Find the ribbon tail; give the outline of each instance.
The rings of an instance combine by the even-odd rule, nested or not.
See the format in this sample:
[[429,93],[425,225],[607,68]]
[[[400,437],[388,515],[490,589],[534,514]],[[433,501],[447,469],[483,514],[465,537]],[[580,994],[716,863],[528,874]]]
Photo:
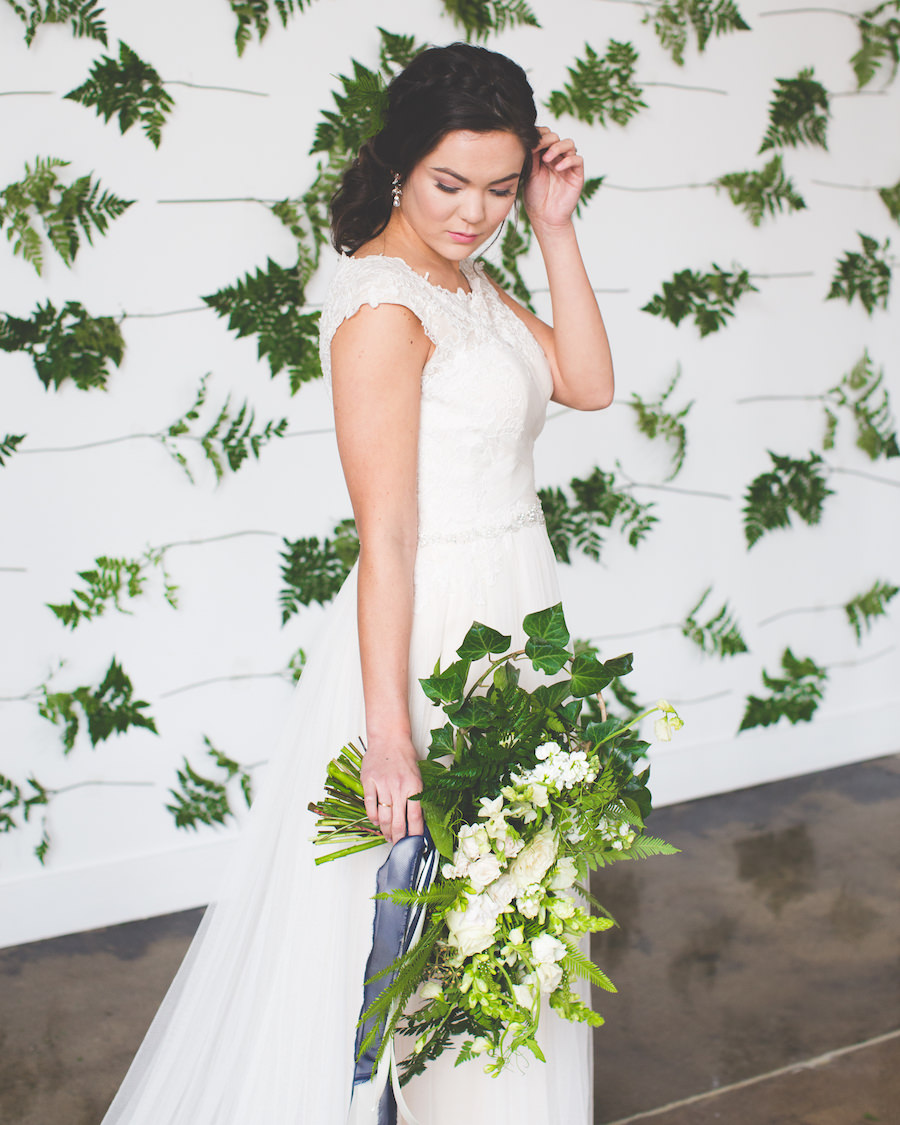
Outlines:
[[[375,1025],[375,1018],[358,1027],[355,1046],[356,1060],[348,1125],[397,1125],[398,1104],[408,1125],[418,1125],[408,1108],[401,1092],[392,1039],[376,1066],[375,1060],[381,1044],[381,1036],[376,1035],[367,1050],[360,1053],[361,1044]],[[421,938],[426,912],[422,905],[409,906],[392,902],[388,899],[377,899],[376,903],[372,947],[366,966],[362,1015],[394,979],[395,973],[373,979],[402,954],[414,947]],[[425,836],[407,837],[395,844],[377,876],[377,892],[382,893],[398,889],[424,890],[431,884],[437,868],[437,852],[427,832]],[[396,1012],[396,1004],[380,1024],[382,1030],[391,1023]]]

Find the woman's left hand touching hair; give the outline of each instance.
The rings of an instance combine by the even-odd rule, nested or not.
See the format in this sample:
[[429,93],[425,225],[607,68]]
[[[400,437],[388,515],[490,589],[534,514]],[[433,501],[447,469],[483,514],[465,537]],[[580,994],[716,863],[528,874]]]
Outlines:
[[583,159],[577,152],[574,140],[562,138],[545,126],[537,126],[542,138],[532,153],[532,171],[524,192],[524,204],[530,221],[534,227],[559,228],[568,224],[578,203],[585,180]]

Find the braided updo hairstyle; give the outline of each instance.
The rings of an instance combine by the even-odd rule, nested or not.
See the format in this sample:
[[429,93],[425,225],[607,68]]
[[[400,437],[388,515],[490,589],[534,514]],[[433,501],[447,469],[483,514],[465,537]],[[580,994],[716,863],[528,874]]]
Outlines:
[[464,43],[426,49],[388,84],[388,105],[382,130],[365,143],[345,173],[331,203],[332,241],[336,250],[351,253],[386,229],[392,211],[391,184],[395,172],[403,179],[451,131],[508,132],[520,139],[526,154],[519,183],[524,185],[531,169],[531,151],[539,141],[533,92],[523,69],[501,53]]

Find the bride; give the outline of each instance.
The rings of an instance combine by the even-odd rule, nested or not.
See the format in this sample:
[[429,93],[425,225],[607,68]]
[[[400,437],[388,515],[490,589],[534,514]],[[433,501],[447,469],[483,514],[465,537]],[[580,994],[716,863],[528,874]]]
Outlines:
[[[333,604],[294,699],[220,898],[210,910],[106,1118],[103,1125],[344,1125],[350,1100],[354,1036],[371,933],[375,871],[384,859],[381,848],[315,868],[308,805],[322,790],[326,764],[348,740],[365,738],[363,773],[367,814],[388,842],[422,831],[417,760],[427,751],[435,714],[417,681],[450,656],[475,618],[520,640],[522,617],[559,600],[554,561],[535,488],[531,451],[550,401],[586,411],[608,406],[613,394],[613,373],[605,330],[577,244],[572,218],[584,182],[583,164],[572,143],[537,125],[532,91],[522,68],[500,54],[465,43],[426,50],[391,82],[384,128],[359,151],[332,203],[333,241],[341,256],[321,317],[321,364],[333,394],[337,441],[360,540],[359,561]],[[540,1028],[546,1064],[530,1060],[491,1079],[473,1061],[456,1069],[442,1056],[405,1089],[411,1110],[423,1125],[591,1125],[590,1031],[548,1013]],[[544,260],[550,288],[553,328],[522,308],[490,279],[473,256],[497,231],[521,198]]]

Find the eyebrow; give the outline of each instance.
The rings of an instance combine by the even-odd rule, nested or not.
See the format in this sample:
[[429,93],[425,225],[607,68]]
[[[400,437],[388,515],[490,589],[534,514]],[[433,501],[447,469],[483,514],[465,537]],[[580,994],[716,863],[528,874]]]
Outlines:
[[[450,176],[462,183],[469,184],[470,180],[446,167],[432,167],[432,171],[439,172]],[[518,171],[490,182],[488,186],[504,183],[512,179],[518,179],[520,175]]]

